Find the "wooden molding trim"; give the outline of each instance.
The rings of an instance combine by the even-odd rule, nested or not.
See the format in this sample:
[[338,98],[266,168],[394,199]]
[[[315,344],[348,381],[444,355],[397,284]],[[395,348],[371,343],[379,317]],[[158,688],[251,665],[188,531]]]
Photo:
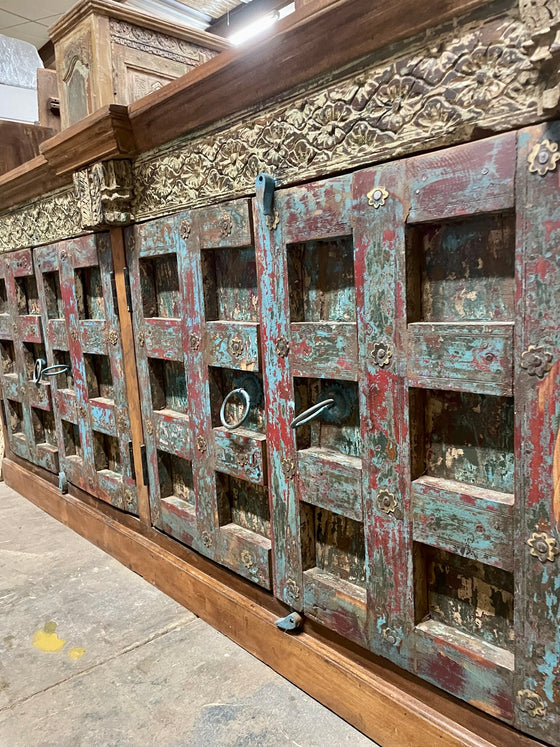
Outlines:
[[39,155],[0,177],[0,210],[6,209],[41,194],[53,191],[71,182],[72,178],[70,174],[62,176],[58,175],[44,155]]
[[177,25],[177,23],[154,17],[118,2],[113,2],[109,0],[81,0],[59,19],[49,30],[50,39],[55,43],[83,20],[94,14],[117,19],[149,29],[156,32],[204,46],[219,51],[231,48],[231,44],[225,39],[214,34],[184,26]]
[[10,458],[5,458],[2,465],[6,483],[40,508],[120,561],[220,631],[384,747],[431,747],[435,744],[444,744],[448,747],[537,747],[540,743],[428,685],[379,658],[368,654],[306,620],[304,632],[295,636],[279,631],[274,622],[283,613],[280,604],[269,595],[154,530],[143,526],[139,520],[88,499],[84,501],[71,494],[63,495],[54,485]]
[[57,175],[68,174],[92,162],[116,158],[127,158],[135,154],[136,148],[126,106],[117,104],[109,104],[41,144],[41,152]]
[[267,35],[255,42],[221,54],[188,74],[130,105],[129,113],[139,152],[143,152],[271,98],[329,71],[333,71],[385,46],[411,37],[431,27],[437,18],[437,26],[472,11],[485,3],[481,0],[436,0],[431,3],[419,3],[415,0],[402,0],[396,3],[373,3],[369,0],[339,0],[326,6],[319,0],[315,0],[282,21]]

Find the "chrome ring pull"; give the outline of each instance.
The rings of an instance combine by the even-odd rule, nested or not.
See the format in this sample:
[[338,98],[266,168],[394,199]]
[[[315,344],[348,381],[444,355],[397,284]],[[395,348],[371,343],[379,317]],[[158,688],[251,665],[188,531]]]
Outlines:
[[[220,411],[220,420],[222,425],[229,430],[233,430],[241,426],[248,418],[251,406],[251,399],[247,391],[242,388],[233,389],[224,399]],[[236,397],[243,400],[244,406],[241,417],[232,423],[228,423],[225,416],[226,405],[233,397]]]
[[329,398],[316,403],[295,417],[293,421],[290,423],[290,427],[294,429],[309,422],[320,415],[323,411],[331,408],[335,403],[334,399]]
[[35,362],[32,382],[38,385],[43,377],[52,377],[64,373],[70,372],[70,367],[65,364],[58,364],[47,367],[44,359],[39,358]]

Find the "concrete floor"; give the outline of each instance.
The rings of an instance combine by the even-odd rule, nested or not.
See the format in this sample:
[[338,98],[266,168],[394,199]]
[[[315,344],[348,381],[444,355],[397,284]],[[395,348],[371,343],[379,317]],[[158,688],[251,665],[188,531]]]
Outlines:
[[56,747],[145,745],[203,747],[344,747],[372,747],[376,745],[280,676],[132,572],[0,483],[0,747]]

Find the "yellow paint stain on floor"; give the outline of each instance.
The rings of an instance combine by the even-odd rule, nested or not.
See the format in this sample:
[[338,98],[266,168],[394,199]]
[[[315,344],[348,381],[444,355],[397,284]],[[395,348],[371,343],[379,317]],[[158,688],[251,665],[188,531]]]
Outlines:
[[60,639],[56,632],[57,623],[51,621],[46,623],[43,629],[36,631],[33,637],[33,646],[44,652],[57,652],[62,650],[66,642],[64,639]]
[[74,647],[72,648],[67,651],[69,657],[73,660],[77,660],[81,658],[85,653],[86,649],[82,647]]

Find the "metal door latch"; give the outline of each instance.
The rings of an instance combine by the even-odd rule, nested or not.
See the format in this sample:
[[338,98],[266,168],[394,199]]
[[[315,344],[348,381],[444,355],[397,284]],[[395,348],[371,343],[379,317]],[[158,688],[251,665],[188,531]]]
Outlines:
[[279,217],[277,212],[274,208],[274,199],[275,181],[273,176],[265,173],[260,173],[257,177],[255,186],[257,199],[262,205],[262,211],[265,217],[265,221],[267,226],[270,230],[274,230],[278,224]]
[[275,623],[278,628],[286,632],[294,632],[300,630],[303,624],[303,617],[299,613],[294,611],[285,617],[278,619]]

